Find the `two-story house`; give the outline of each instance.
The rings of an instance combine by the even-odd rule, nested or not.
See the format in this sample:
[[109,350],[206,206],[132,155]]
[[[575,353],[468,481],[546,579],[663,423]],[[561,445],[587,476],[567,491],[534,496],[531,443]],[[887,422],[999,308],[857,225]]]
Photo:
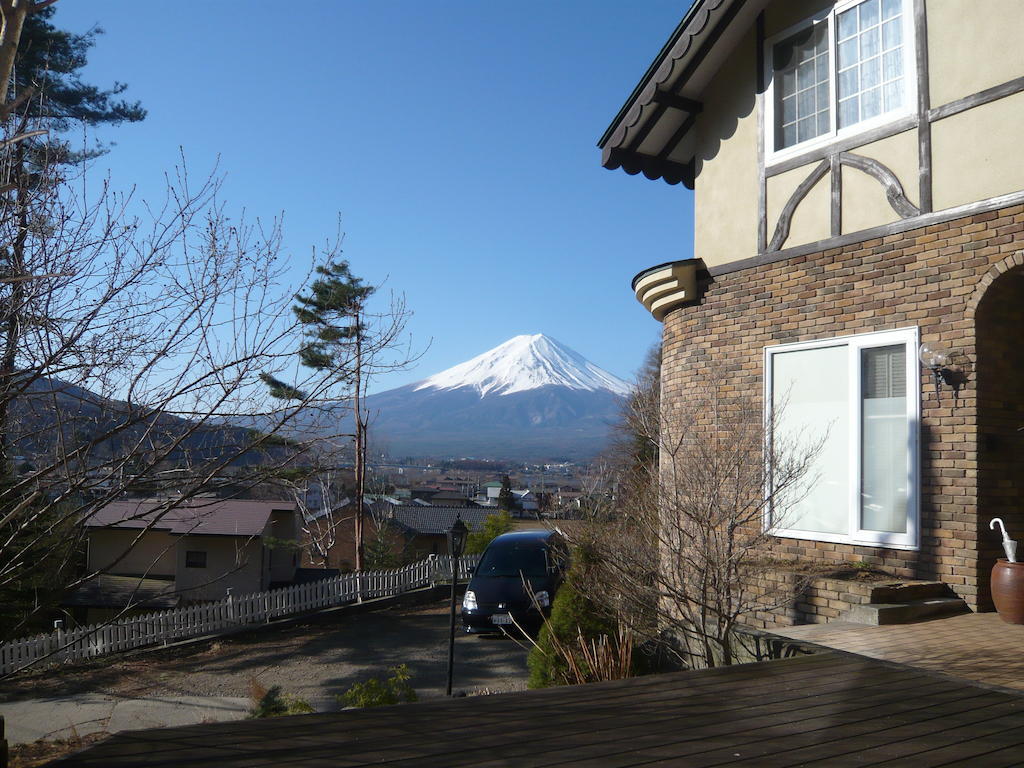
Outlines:
[[1024,540],[1024,376],[1016,369],[1024,325],[1024,7],[1018,0],[696,0],[599,142],[604,166],[694,189],[694,242],[681,244],[676,260],[648,268],[632,281],[636,296],[663,326],[662,408],[666,418],[712,364],[720,363],[735,391],[757,394],[766,413],[785,398],[785,420],[795,429],[828,425],[828,442],[813,461],[817,484],[773,534],[785,554],[835,562],[866,561],[904,577],[945,581],[975,609],[989,608],[988,574],[1001,549],[988,521],[998,515]]

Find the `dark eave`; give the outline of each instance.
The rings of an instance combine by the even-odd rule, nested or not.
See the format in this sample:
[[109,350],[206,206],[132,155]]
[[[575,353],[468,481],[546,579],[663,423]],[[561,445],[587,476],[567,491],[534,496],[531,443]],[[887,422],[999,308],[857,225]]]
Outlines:
[[602,151],[602,166],[611,169],[621,168],[630,174],[642,173],[650,179],[660,178],[671,184],[683,183],[692,190],[694,182],[694,151],[684,145],[703,107],[691,79],[708,61],[709,54],[745,6],[764,5],[756,0],[695,0],[686,14],[598,143]]

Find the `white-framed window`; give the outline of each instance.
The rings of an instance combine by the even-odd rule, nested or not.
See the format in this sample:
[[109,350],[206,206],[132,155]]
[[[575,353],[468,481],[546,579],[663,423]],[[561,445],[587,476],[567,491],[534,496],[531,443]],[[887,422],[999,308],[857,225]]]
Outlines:
[[918,547],[918,430],[920,401],[919,367],[917,363],[918,330],[912,328],[769,347],[765,349],[765,387],[766,421],[773,431],[771,439],[781,461],[810,456],[809,470],[780,499],[765,524],[777,535],[805,539],[904,548]]
[[766,146],[768,160],[788,156],[846,135],[872,128],[911,112],[916,100],[912,7],[910,0],[845,0],[767,40],[764,53],[770,80],[766,95]]

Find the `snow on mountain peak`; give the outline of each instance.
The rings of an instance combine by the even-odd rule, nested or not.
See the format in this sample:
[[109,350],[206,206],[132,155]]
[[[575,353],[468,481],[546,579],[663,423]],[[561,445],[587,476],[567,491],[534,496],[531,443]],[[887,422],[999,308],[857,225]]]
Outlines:
[[477,390],[481,397],[488,394],[505,395],[552,385],[590,391],[605,390],[624,396],[632,389],[629,384],[595,365],[574,351],[543,334],[517,336],[490,350],[465,362],[429,377],[415,385],[415,390],[429,389],[450,390],[469,387]]

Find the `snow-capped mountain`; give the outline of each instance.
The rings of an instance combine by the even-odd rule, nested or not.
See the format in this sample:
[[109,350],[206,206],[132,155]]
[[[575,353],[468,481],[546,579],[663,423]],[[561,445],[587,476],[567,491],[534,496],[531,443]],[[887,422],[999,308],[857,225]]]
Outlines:
[[482,397],[488,395],[507,395],[548,386],[559,386],[574,390],[597,391],[606,390],[621,396],[628,394],[630,387],[627,383],[590,362],[574,351],[543,334],[517,336],[478,356],[432,376],[414,385],[415,391],[430,389],[438,390],[475,389]]
[[368,397],[367,406],[371,415],[370,440],[393,456],[471,456],[519,459],[564,457],[585,458],[599,453],[607,444],[610,426],[618,420],[624,396],[631,390],[627,383],[590,362],[571,349],[542,334],[518,336],[474,358],[415,383]]

